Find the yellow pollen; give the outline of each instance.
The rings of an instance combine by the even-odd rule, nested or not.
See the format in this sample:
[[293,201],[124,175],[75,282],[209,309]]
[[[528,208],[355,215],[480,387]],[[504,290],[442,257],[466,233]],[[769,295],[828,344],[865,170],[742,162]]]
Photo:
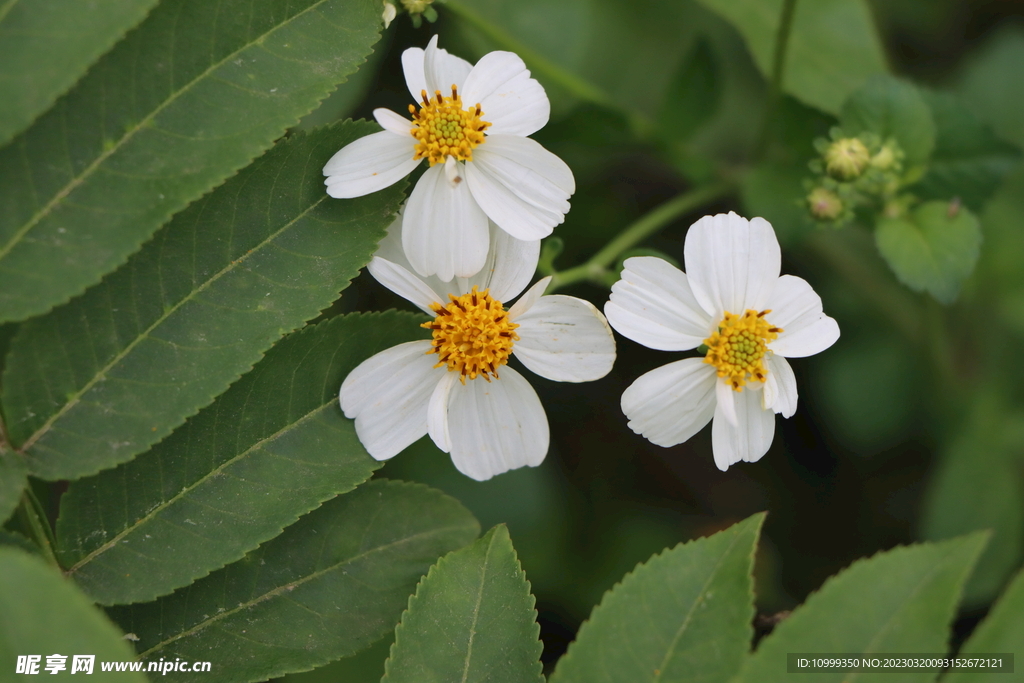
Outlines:
[[435,303],[430,306],[437,314],[434,320],[421,326],[432,330],[433,348],[426,353],[437,353],[440,361],[433,367],[447,366],[449,370],[461,372],[460,380],[464,385],[467,378],[471,380],[481,376],[489,382],[491,376],[498,380],[498,367],[507,363],[514,344],[520,338],[514,331],[519,325],[510,322],[501,302],[490,297],[487,289],[480,293],[474,285],[472,292],[458,297],[449,293],[450,302],[446,305]]
[[479,103],[467,110],[463,108],[463,103],[455,85],[451,85],[451,97],[443,96],[438,89],[432,99],[428,97],[426,90],[421,91],[422,103],[418,111],[414,105],[408,105],[413,118],[411,133],[416,140],[414,159],[428,159],[430,166],[444,162],[449,155],[460,161],[472,161],[472,150],[484,142],[484,131],[492,124],[481,119],[483,113]]
[[726,312],[716,331],[703,343],[709,348],[703,362],[713,365],[716,369],[718,377],[725,378],[735,391],[741,391],[748,380],[763,382],[767,379],[767,369],[764,362],[768,342],[775,340],[782,329],[773,326],[764,318],[771,310],[757,312],[748,308],[742,316]]

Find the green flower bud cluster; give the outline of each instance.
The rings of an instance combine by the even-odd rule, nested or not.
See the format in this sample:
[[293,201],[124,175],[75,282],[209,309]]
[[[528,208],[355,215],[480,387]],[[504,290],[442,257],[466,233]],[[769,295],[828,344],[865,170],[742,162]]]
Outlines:
[[852,221],[858,209],[867,208],[877,210],[901,204],[898,200],[899,192],[904,185],[903,168],[903,151],[894,140],[882,140],[878,135],[868,132],[848,137],[840,128],[832,128],[829,139],[819,138],[813,143],[820,156],[808,164],[815,177],[805,181],[807,193],[802,202],[812,219],[820,225],[838,227]]
[[431,6],[434,0],[401,0],[402,5],[408,13],[415,28],[419,28],[424,18],[430,23],[434,23],[438,17],[436,10]]

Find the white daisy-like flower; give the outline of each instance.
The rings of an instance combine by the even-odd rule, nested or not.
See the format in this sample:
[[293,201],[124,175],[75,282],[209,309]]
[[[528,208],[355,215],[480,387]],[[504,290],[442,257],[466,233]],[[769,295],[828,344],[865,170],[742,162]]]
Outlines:
[[323,168],[328,195],[337,198],[358,197],[383,189],[409,174],[425,158],[430,166],[415,186],[406,204],[403,246],[413,270],[423,276],[434,275],[445,281],[473,275],[483,267],[489,244],[488,218],[512,236],[522,240],[538,240],[550,234],[570,209],[568,199],[575,191],[574,175],[565,163],[528,137],[548,122],[550,106],[546,93],[515,53],[496,51],[483,56],[475,66],[439,48],[434,35],[426,49],[410,48],[401,55],[406,83],[417,105],[410,105],[411,121],[387,109],[375,109],[374,116],[384,130],[357,140],[337,152]]
[[776,412],[787,418],[795,414],[798,393],[794,374],[786,358],[811,356],[830,347],[840,336],[837,322],[824,314],[821,299],[804,279],[787,275],[780,277],[781,252],[772,226],[762,218],[747,220],[733,213],[702,217],[688,229],[684,246],[685,273],[658,257],[627,258],[621,280],[614,285],[605,312],[611,325],[621,334],[652,349],[682,351],[707,346],[706,357],[681,359],[640,376],[624,393],[620,402],[632,430],[664,448],[687,441],[713,418],[712,437],[715,464],[723,471],[738,461],[755,462],[766,453],[773,439]]
[[360,442],[376,460],[388,460],[427,433],[441,450],[449,452],[457,469],[480,482],[514,468],[541,464],[550,444],[547,418],[536,392],[523,376],[505,364],[513,354],[531,371],[554,381],[583,382],[599,379],[609,372],[615,360],[614,337],[601,312],[585,300],[559,295],[543,296],[549,277],[535,284],[507,311],[502,304],[522,292],[533,276],[539,255],[539,242],[516,240],[493,225],[489,227],[491,243],[483,269],[472,277],[448,281],[415,275],[401,246],[402,218],[393,225],[368,268],[375,279],[434,318],[423,326],[432,329],[432,339],[399,344],[364,361],[345,378],[338,395],[344,415],[353,419]]

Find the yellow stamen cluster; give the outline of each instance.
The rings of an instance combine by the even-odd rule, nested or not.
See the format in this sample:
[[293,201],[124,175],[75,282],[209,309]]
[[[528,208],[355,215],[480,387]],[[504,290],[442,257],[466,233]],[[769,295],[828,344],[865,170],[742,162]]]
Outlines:
[[764,357],[767,351],[767,342],[774,340],[784,330],[773,326],[765,320],[765,315],[772,311],[768,310],[759,312],[749,309],[741,316],[727,311],[717,330],[703,343],[709,348],[703,362],[713,365],[716,369],[718,377],[725,378],[735,391],[742,391],[742,387],[750,380],[764,382],[767,377],[767,370],[764,364]]
[[520,338],[514,331],[519,325],[510,322],[501,302],[490,297],[487,289],[480,293],[474,285],[472,292],[458,297],[449,293],[450,302],[443,306],[437,302],[430,306],[437,314],[434,320],[421,326],[433,330],[433,348],[427,352],[439,354],[439,361],[435,367],[448,366],[449,371],[461,372],[460,380],[464,385],[467,377],[471,380],[481,376],[489,382],[491,376],[498,380],[498,367],[507,363],[514,344]]
[[428,158],[430,166],[445,162],[449,155],[460,161],[472,161],[472,150],[485,141],[484,131],[492,124],[481,119],[483,113],[479,103],[468,110],[463,108],[463,103],[455,85],[452,85],[450,97],[442,95],[439,89],[433,98],[428,98],[426,90],[421,91],[422,104],[418,111],[413,104],[408,106],[414,122],[411,132],[416,141],[414,159]]

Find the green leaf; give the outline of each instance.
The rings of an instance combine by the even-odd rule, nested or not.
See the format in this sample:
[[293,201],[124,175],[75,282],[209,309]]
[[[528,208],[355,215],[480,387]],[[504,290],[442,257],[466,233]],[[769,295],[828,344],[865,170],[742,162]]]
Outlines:
[[931,110],[920,92],[914,85],[892,77],[880,75],[872,78],[843,104],[839,122],[845,134],[854,135],[865,131],[875,133],[883,140],[893,137],[904,151],[907,167],[918,167],[926,164],[935,146],[936,126]]
[[[973,535],[940,543],[901,547],[858,561],[826,582],[759,644],[758,649],[747,657],[734,683],[755,683],[791,682],[794,677],[786,671],[787,653],[834,653],[857,654],[902,653],[938,653],[947,651],[950,622],[955,613],[961,589],[987,538],[986,534]],[[892,681],[907,683],[934,681],[935,673],[872,673],[870,680],[885,683]],[[813,680],[822,683],[848,681],[853,677],[844,672],[814,674]]]
[[13,343],[3,384],[3,398],[11,438],[26,453],[31,473],[44,479],[79,478],[126,461],[160,440],[249,369],[278,338],[319,314],[369,259],[402,200],[401,186],[355,200],[335,201],[324,193],[320,168],[335,151],[375,126],[348,122],[283,141],[254,164],[179,215],[124,266],[82,296],[44,316],[23,324]]
[[0,79],[0,146],[7,142],[53,104],[54,100],[77,81],[91,64],[149,12],[158,0],[107,0],[99,10],[95,5],[77,0],[38,0],[31,2],[8,0],[0,4],[0,53],[3,57],[4,74]]
[[[0,668],[5,677],[14,675],[18,655],[41,655],[39,673],[49,676],[45,669],[47,655],[60,654],[67,656],[65,675],[70,675],[73,655],[95,655],[94,675],[100,672],[100,663],[106,661],[126,661],[134,659],[134,653],[109,620],[55,570],[36,557],[17,549],[0,546],[0,615]],[[119,681],[145,683],[146,677],[139,673],[123,672],[116,675]],[[106,680],[101,673],[98,680]]]
[[[959,654],[964,657],[979,654],[1009,653],[1020,653],[1020,647],[1024,640],[1024,571],[1021,571],[993,607],[987,616],[978,626],[960,650]],[[942,679],[942,683],[985,683],[992,680],[991,674],[978,669],[957,669],[950,672]],[[1018,672],[1021,665],[1018,654],[1018,661],[1014,664]]]
[[7,520],[20,502],[23,491],[27,485],[28,472],[24,458],[19,454],[0,445],[0,524]]
[[754,616],[752,571],[756,544],[764,517],[762,512],[719,533],[679,545],[656,556],[636,568],[608,593],[583,626],[564,657],[560,658],[551,683],[628,683],[684,681],[708,683],[728,681],[736,673],[753,637],[752,622]]
[[372,0],[271,0],[255,3],[244,0],[167,0],[89,71],[88,75],[0,154],[0,311],[0,321],[21,319],[41,314],[84,290],[119,265],[175,213],[254,159],[361,63],[378,37],[381,4]]
[[290,674],[280,679],[277,683],[379,683],[384,673],[384,664],[393,641],[393,634],[390,634],[374,645],[352,656],[328,664],[312,671]]
[[362,360],[395,344],[424,336],[417,315],[394,313],[342,316],[290,335],[274,347],[258,365],[209,406],[149,452],[120,467],[72,484],[63,498],[57,527],[59,560],[83,590],[102,605],[153,600],[239,558],[324,501],[364,482],[381,464],[369,456],[360,444],[351,421],[344,418],[337,404],[338,389],[345,376]]
[[[862,0],[816,0],[796,3],[788,44],[782,85],[784,90],[805,103],[828,112],[837,113],[846,97],[863,84],[871,75],[887,72],[884,52],[867,3]],[[776,38],[784,0],[698,0],[703,4],[719,13],[742,33],[757,65],[766,76],[772,73]]]
[[925,175],[913,190],[924,198],[949,199],[956,197],[974,211],[980,211],[985,203],[999,187],[1005,176],[1020,163],[1021,153],[1017,148],[996,138],[990,128],[981,123],[955,96],[923,90],[922,95],[930,107],[937,129],[936,145]]
[[982,237],[978,220],[968,209],[942,201],[931,201],[922,204],[902,218],[881,218],[876,225],[875,238],[878,249],[900,281],[914,291],[927,291],[939,302],[949,304],[956,299],[962,282],[972,271],[977,260]]
[[[457,501],[422,485],[376,480],[323,505],[241,560],[169,596],[150,603],[109,609],[115,621],[141,638],[136,645],[143,660],[176,659],[213,662],[216,668],[203,678],[217,683],[259,681],[286,673],[308,670],[365,649],[394,628],[418,580],[440,556],[473,540],[480,531],[477,522]],[[192,681],[187,675],[172,672],[161,680]]]
[[472,545],[443,557],[420,582],[395,632],[396,637],[381,683],[417,683],[450,681],[500,683],[544,682],[539,658],[542,650],[533,597],[505,526],[499,524]]
[[687,141],[719,108],[721,102],[719,83],[718,65],[714,51],[705,38],[699,37],[690,52],[683,60],[677,73],[668,86],[657,120],[660,135],[676,145]]
[[980,119],[991,125],[1002,138],[1024,148],[1024,117],[1020,116],[1024,108],[1024,79],[1019,78],[1020,66],[1024,61],[1024,26],[1007,22],[992,31],[991,36],[981,48],[969,61],[960,79],[957,89],[964,101]]
[[26,537],[19,533],[0,528],[0,546],[11,546],[36,555],[41,555],[39,547],[34,544]]

